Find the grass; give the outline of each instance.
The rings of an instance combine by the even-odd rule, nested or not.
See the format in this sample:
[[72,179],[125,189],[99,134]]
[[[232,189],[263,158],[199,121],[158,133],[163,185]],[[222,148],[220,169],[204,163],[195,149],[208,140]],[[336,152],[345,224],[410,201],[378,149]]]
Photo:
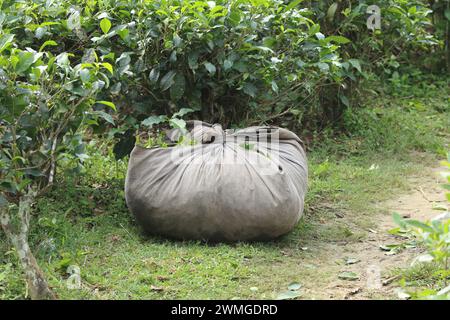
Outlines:
[[448,286],[448,282],[450,278],[450,271],[443,269],[442,265],[433,262],[431,263],[417,263],[407,268],[400,269],[400,268],[392,270],[392,274],[400,278],[399,279],[398,283],[404,292],[408,293],[413,299],[430,299],[430,296],[434,296],[442,289]]
[[[376,203],[391,198],[392,194],[408,188],[407,176],[421,175],[427,167],[436,164],[436,156],[448,147],[449,112],[445,86],[412,98],[396,97],[380,98],[377,105],[367,109],[349,110],[344,119],[344,125],[350,132],[337,138],[321,136],[321,142],[315,144],[309,152],[310,188],[307,196],[305,216],[293,232],[276,241],[263,243],[210,244],[190,241],[171,241],[142,235],[126,207],[123,190],[126,162],[116,162],[109,149],[92,142],[89,148],[91,157],[85,164],[84,174],[73,176],[60,174],[57,184],[50,193],[36,204],[30,240],[37,258],[55,292],[63,299],[255,299],[274,298],[292,282],[309,283],[320,288],[336,276],[335,270],[323,264],[331,244],[359,241],[364,239],[368,229],[376,224]],[[1,233],[0,238],[0,299],[20,299],[26,297],[25,286],[16,256]],[[81,271],[82,289],[74,290],[67,289],[68,265],[78,265]]]

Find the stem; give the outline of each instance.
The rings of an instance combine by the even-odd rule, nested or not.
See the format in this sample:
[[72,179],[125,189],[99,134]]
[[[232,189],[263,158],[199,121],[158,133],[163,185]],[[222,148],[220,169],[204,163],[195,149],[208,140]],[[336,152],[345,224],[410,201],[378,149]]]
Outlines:
[[52,144],[51,153],[51,159],[50,170],[48,178],[48,185],[54,184],[53,183],[54,179],[55,171],[56,164],[55,153],[57,142],[57,135],[53,140]]
[[[445,258],[445,270],[444,285],[447,286],[447,281],[449,266],[448,267],[449,258],[447,255]],[[447,252],[448,254],[449,250],[448,244],[445,249],[446,254]]]
[[[449,73],[450,71],[450,53],[449,46],[450,38],[450,34],[449,23],[450,25],[448,18],[447,20],[444,12],[444,18],[446,21],[445,40],[445,45],[446,63],[446,67],[448,71]],[[450,1],[447,1],[447,5],[446,10],[449,10],[450,8]]]
[[35,197],[35,192],[30,190],[28,193],[21,197],[17,214],[18,222],[19,225],[15,225],[12,221],[13,216],[8,208],[0,208],[0,223],[7,237],[16,250],[20,262],[25,273],[26,280],[28,289],[31,299],[36,300],[53,300],[57,298],[50,289],[42,271],[41,270],[29,246],[28,241],[29,222],[31,207]]

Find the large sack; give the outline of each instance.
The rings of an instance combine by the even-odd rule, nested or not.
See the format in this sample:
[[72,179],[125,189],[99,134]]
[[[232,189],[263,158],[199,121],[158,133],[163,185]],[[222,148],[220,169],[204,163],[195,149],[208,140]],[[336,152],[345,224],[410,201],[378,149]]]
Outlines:
[[225,133],[220,126],[198,122],[189,133],[199,143],[191,146],[178,146],[148,149],[136,146],[131,153],[125,187],[126,201],[129,208],[145,231],[150,233],[178,239],[194,239],[218,241],[265,240],[276,238],[292,230],[302,215],[307,184],[307,161],[301,140],[293,133],[285,129],[272,127],[251,127],[233,132],[228,129]]

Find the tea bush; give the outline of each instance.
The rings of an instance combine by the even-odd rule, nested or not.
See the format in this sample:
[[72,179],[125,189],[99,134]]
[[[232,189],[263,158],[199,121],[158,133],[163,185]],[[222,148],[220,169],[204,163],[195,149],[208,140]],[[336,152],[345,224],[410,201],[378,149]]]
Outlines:
[[[9,234],[20,233],[21,245],[27,245],[28,223],[34,197],[43,193],[53,181],[58,161],[64,161],[76,170],[86,157],[84,143],[89,135],[106,134],[119,140],[114,150],[118,158],[125,156],[133,147],[135,130],[152,119],[180,114],[181,110],[194,110],[187,116],[210,122],[220,122],[224,127],[260,124],[276,124],[298,131],[319,131],[346,116],[344,112],[363,92],[360,80],[370,78],[385,80],[401,85],[403,77],[422,64],[430,70],[442,68],[442,49],[448,47],[448,8],[437,2],[394,0],[378,0],[382,16],[382,31],[367,30],[367,6],[376,2],[360,0],[333,1],[233,0],[202,1],[74,0],[66,1],[28,0],[1,0],[0,8],[0,216],[3,229]],[[16,221],[24,228],[12,228]],[[436,9],[432,17],[430,7]]]

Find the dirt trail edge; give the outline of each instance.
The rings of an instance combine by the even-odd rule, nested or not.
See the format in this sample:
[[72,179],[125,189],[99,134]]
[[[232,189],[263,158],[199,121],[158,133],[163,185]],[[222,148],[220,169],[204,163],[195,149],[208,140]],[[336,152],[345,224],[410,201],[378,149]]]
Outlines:
[[389,244],[397,244],[405,241],[387,232],[396,226],[392,219],[392,213],[397,212],[404,217],[422,220],[428,220],[438,215],[440,211],[432,210],[433,205],[445,204],[445,192],[440,186],[443,180],[439,173],[445,170],[441,168],[433,168],[426,176],[410,179],[411,185],[409,192],[405,193],[394,199],[377,204],[379,215],[372,219],[377,219],[376,228],[367,230],[367,236],[359,242],[342,245],[336,244],[330,244],[327,249],[329,253],[326,259],[316,265],[320,268],[327,268],[326,274],[334,274],[324,283],[316,285],[304,283],[305,299],[398,299],[396,279],[392,272],[395,268],[407,268],[419,254],[424,250],[420,248],[406,248],[395,254],[383,250],[379,247]]

